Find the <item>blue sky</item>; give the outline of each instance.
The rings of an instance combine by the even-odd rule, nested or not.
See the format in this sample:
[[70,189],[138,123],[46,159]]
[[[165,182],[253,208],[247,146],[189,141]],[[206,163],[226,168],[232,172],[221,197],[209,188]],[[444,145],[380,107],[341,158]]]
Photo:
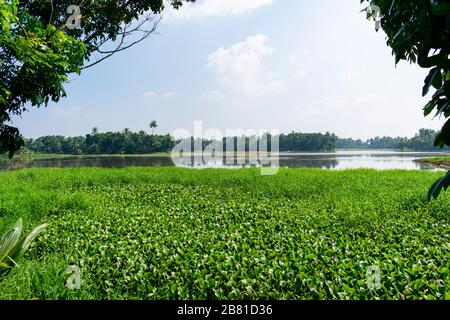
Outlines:
[[345,1],[321,0],[200,0],[194,6],[185,8],[179,12],[166,11],[155,35],[138,45],[84,71],[81,76],[73,75],[66,89],[69,97],[44,109],[35,109],[13,120],[26,137],[35,137],[51,134],[84,135],[95,126],[102,131],[129,129],[149,131],[148,124],[152,119],[159,122],[158,133],[172,133],[181,127],[193,132],[194,121],[202,121],[205,128],[230,129],[277,129],[281,131],[321,132],[330,131],[342,137],[357,137],[366,138],[379,135],[411,136],[422,127],[438,129],[444,123],[441,119],[424,118],[420,109],[427,101],[419,96],[426,71],[404,62],[396,67],[383,32],[375,33],[374,22],[366,21],[359,0]]

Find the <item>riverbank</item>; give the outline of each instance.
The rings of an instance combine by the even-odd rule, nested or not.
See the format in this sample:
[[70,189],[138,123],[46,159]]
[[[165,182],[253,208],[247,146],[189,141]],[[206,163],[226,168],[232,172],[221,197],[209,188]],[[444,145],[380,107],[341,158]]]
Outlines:
[[[228,170],[224,169],[193,170],[177,168],[73,169],[32,169],[0,173],[0,232],[22,216],[28,228],[41,223],[50,223],[46,233],[40,236],[17,268],[1,284],[0,299],[309,299],[450,299],[449,279],[450,239],[449,193],[444,193],[437,201],[427,202],[426,195],[430,185],[443,174],[438,172],[393,170],[389,171],[364,170],[326,171],[318,169],[281,169],[275,176],[261,176],[259,169]],[[77,265],[81,271],[81,290],[69,290],[65,286],[67,265]],[[367,275],[375,267],[380,270],[380,290],[369,289]]]
[[432,165],[446,169],[450,169],[450,157],[438,157],[434,158],[430,158],[418,159],[415,161],[422,164],[427,164]]

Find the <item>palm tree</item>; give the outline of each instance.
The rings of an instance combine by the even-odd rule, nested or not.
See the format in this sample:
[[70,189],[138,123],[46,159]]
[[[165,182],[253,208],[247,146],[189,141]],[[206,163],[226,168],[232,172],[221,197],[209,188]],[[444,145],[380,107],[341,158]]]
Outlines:
[[98,134],[98,128],[97,127],[93,127],[92,130],[92,134],[94,135]]
[[152,130],[152,135],[154,135],[154,131],[158,126],[158,125],[157,121],[153,120],[149,125]]

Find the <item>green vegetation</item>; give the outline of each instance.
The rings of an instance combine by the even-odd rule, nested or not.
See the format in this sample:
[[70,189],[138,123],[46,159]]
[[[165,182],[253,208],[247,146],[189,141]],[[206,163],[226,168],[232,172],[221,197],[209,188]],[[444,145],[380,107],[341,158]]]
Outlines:
[[339,138],[336,143],[337,149],[351,149],[355,150],[366,149],[400,149],[400,144],[403,138],[398,137],[396,138],[388,137],[377,137],[365,140],[360,139],[344,138]]
[[[118,132],[110,132],[100,133],[97,128],[93,128],[92,133],[85,136],[75,137],[53,136],[45,136],[35,139],[25,139],[25,148],[19,152],[19,158],[24,159],[31,158],[27,151],[31,151],[35,156],[53,154],[60,156],[71,155],[114,155],[118,154],[137,155],[160,153],[168,154],[176,144],[180,142],[169,135],[160,135],[148,134],[143,131],[133,132],[128,129]],[[422,129],[412,138],[404,138],[378,137],[364,141],[351,139],[342,139],[331,133],[306,133],[294,132],[279,135],[279,148],[281,152],[330,152],[340,149],[392,149],[416,151],[442,151],[433,145],[436,132],[429,129]],[[251,139],[258,139],[253,135],[252,137],[234,137],[235,150],[237,150],[237,139],[245,139],[245,147],[248,152]],[[198,143],[205,147],[209,144],[214,142],[213,140],[199,139]],[[150,124],[151,129],[157,128],[157,124],[153,120]],[[223,139],[223,147],[226,151],[227,140]],[[273,138],[269,136],[268,141]]]
[[19,266],[17,262],[24,254],[28,249],[33,241],[47,226],[47,224],[40,225],[27,234],[22,237],[23,225],[22,219],[19,219],[9,231],[4,234],[0,241],[0,280],[2,280],[6,275],[10,273],[12,269]]
[[[435,146],[434,142],[437,132],[430,129],[420,129],[418,133],[412,138],[402,137],[377,137],[365,140],[348,138],[341,138],[337,140],[336,145],[337,149],[396,149],[404,151],[442,151],[443,148]],[[449,150],[447,146],[444,150]]]
[[117,53],[123,51],[147,38],[155,31],[157,24],[153,14],[159,13],[167,6],[177,9],[185,2],[191,2],[195,0],[176,0],[165,3],[161,0],[105,1],[92,1],[88,4],[82,2],[76,7],[79,11],[70,10],[76,4],[71,0],[0,0],[0,153],[8,152],[11,157],[23,144],[23,140],[17,128],[10,126],[12,116],[22,115],[29,107],[47,106],[50,101],[57,102],[67,94],[63,86],[73,72],[79,74],[81,70],[95,65]]
[[[0,60],[1,64],[0,73],[0,153],[8,152],[10,156],[22,146],[23,142],[18,129],[9,125],[13,115],[19,115],[26,110],[28,105],[38,106],[43,104],[47,105],[49,101],[58,101],[65,94],[63,83],[68,80],[68,73],[80,73],[85,56],[87,52],[83,42],[65,33],[60,20],[58,24],[43,23],[44,17],[39,18],[39,14],[32,15],[33,10],[29,10],[32,0],[27,1],[11,0],[6,1],[2,0],[0,4]],[[34,4],[42,6],[42,1],[38,1]],[[58,14],[58,19],[62,16]]]
[[[33,248],[22,261],[20,269],[15,269],[0,285],[0,299],[88,299],[218,299],[254,298],[301,299],[450,299],[450,235],[449,194],[443,194],[438,200],[428,203],[425,190],[440,173],[420,171],[382,171],[368,170],[326,171],[311,169],[282,169],[276,176],[261,176],[259,169],[227,170],[214,169],[196,170],[173,168],[128,168],[123,169],[39,169],[0,173],[0,232],[4,232],[19,216],[33,223],[49,223],[47,231],[34,242]],[[67,265],[78,265],[81,270],[81,290],[70,290],[64,286]],[[368,289],[366,282],[368,266],[378,266],[381,271],[381,289]]]
[[[422,91],[422,97],[427,96],[430,90],[434,91],[431,99],[423,108],[424,116],[433,114],[437,117],[443,117],[446,121],[441,130],[436,136],[434,144],[439,147],[450,146],[450,34],[449,30],[450,12],[450,0],[434,0],[430,1],[416,0],[403,1],[385,0],[360,0],[361,3],[366,3],[377,6],[381,15],[381,26],[387,36],[387,44],[392,50],[396,63],[404,60],[412,63],[416,63],[422,68],[427,69],[428,74],[425,79]],[[450,186],[450,170],[446,175],[437,180],[429,190],[429,198],[437,198],[443,190],[447,190]],[[373,10],[369,9],[368,18],[376,18]]]
[[[107,154],[137,154],[168,153],[179,141],[169,135],[161,135],[147,134],[145,131],[133,132],[128,129],[118,132],[110,132],[100,133],[97,128],[93,128],[92,133],[85,136],[75,137],[53,136],[46,136],[35,139],[25,139],[25,149],[36,153],[51,154],[73,154],[78,155],[82,154],[86,155]],[[279,136],[279,147],[281,151],[334,151],[337,137],[333,134],[327,132],[326,134],[314,133],[301,133],[293,132],[289,134],[283,134]],[[249,139],[257,139],[257,136],[247,137],[233,137],[235,150],[238,150],[237,143],[239,139],[245,139],[245,146],[247,151],[249,148]],[[204,147],[214,140],[198,139],[197,142]],[[223,149],[227,151],[227,139],[223,137]],[[157,123],[154,120],[150,125],[151,129],[157,128]],[[191,138],[193,143],[195,138]],[[269,136],[268,140],[272,138]]]
[[152,131],[152,135],[154,135],[154,132],[155,130],[158,126],[158,124],[156,120],[152,120],[149,125],[149,126]]
[[36,153],[53,154],[144,154],[166,152],[170,152],[175,144],[174,139],[169,135],[150,135],[143,131],[133,132],[128,129],[118,132],[110,132],[100,133],[95,127],[91,133],[84,136],[76,137],[52,136],[46,136],[35,139],[25,139],[25,148]]
[[434,158],[427,158],[415,160],[420,163],[430,164],[438,166],[445,168],[450,168],[450,157],[438,157]]
[[337,136],[328,132],[324,134],[318,133],[300,133],[292,132],[289,134],[281,134],[279,137],[279,147],[280,151],[303,151],[312,152],[331,151],[335,151],[336,147]]

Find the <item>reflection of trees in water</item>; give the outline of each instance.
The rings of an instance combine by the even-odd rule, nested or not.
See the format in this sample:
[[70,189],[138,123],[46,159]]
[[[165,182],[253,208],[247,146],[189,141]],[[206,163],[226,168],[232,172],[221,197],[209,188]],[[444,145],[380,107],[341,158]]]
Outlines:
[[317,168],[332,169],[336,167],[340,162],[335,158],[322,159],[318,157],[280,157],[280,167],[299,168]]
[[[178,158],[177,162],[179,166],[192,167],[254,167],[269,166],[276,163],[269,158],[265,159],[259,159],[255,158],[251,159],[248,157],[239,157],[235,156],[230,158],[220,157],[213,157],[205,159],[201,157],[190,157]],[[325,159],[318,157],[280,157],[278,164],[279,167],[299,168],[318,168],[331,169],[336,167],[339,163],[336,158],[331,158]]]
[[29,168],[56,168],[79,167],[93,167],[116,168],[120,168],[138,166],[146,167],[147,166],[172,166],[174,165],[170,157],[104,157],[92,158],[70,158],[54,159],[32,160],[12,160],[5,162],[0,162],[0,169],[15,170]]
[[415,162],[415,163],[418,168],[418,169],[423,170],[432,170],[441,169],[437,166],[434,166],[430,164],[421,163],[419,162]]
[[29,160],[16,160],[2,159],[4,160],[0,160],[0,170],[18,170],[27,168],[31,168],[36,167],[33,165],[33,161]]
[[[55,159],[29,160],[18,160],[0,159],[0,170],[14,170],[28,168],[42,168],[89,167],[122,168],[133,166],[140,167],[157,166],[174,166],[171,157],[165,156],[117,156],[105,157],[88,156],[84,157],[78,157]],[[392,165],[388,168],[402,168],[428,170],[437,169],[432,165],[413,162],[413,160],[419,157],[409,154],[402,155],[394,154],[389,156],[383,155],[342,155],[338,156],[318,154],[316,155],[281,155],[278,162],[279,167],[298,168],[313,168],[334,169],[349,163],[355,167],[367,165],[367,160],[371,159],[381,162],[380,169],[384,168],[382,161]],[[264,159],[250,158],[247,156],[235,155],[228,158],[217,157],[205,158],[200,156],[192,157],[190,156],[178,158],[177,165],[179,166],[201,168],[205,167],[214,168],[221,168],[226,167],[231,168],[254,167],[269,166],[277,162],[270,163],[270,158]]]

